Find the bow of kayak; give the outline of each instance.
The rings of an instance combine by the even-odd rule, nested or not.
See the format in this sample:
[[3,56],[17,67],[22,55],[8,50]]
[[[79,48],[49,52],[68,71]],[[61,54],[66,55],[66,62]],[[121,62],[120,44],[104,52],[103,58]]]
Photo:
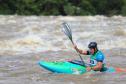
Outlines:
[[86,67],[75,64],[71,63],[66,61],[67,62],[51,62],[43,61],[39,61],[39,65],[44,68],[52,72],[59,73],[72,74],[82,74],[86,72]]

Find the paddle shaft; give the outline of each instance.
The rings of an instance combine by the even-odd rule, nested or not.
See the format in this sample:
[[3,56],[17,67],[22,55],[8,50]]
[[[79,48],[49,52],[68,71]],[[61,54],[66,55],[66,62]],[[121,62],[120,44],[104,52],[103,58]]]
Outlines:
[[[82,57],[79,52],[75,49],[81,60],[83,64],[84,66],[85,64]],[[71,41],[74,47],[74,43],[72,39]]]

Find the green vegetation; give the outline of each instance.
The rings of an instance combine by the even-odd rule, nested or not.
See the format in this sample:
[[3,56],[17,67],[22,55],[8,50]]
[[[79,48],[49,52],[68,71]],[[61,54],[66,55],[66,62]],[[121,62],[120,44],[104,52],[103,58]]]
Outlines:
[[71,15],[77,15],[75,16],[82,15],[104,15],[108,16],[117,15],[126,15],[126,0],[0,0],[0,14],[8,15],[9,14],[26,15],[64,15],[62,16]]

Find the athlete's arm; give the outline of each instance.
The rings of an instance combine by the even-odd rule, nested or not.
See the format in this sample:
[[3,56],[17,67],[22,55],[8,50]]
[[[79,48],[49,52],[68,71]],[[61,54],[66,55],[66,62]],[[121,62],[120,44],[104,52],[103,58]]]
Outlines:
[[87,55],[87,51],[82,50],[77,48],[77,46],[75,44],[74,47],[76,50],[76,51],[80,53],[80,54]]
[[102,62],[98,62],[96,66],[92,67],[87,67],[87,69],[86,67],[87,71],[93,70],[97,70],[100,71],[102,67]]
[[93,70],[101,70],[103,62],[102,64],[102,62],[98,62],[96,66],[90,68]]

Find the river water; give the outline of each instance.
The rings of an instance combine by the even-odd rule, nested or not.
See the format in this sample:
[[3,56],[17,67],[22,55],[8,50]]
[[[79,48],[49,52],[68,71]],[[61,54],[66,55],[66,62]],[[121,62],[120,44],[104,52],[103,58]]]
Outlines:
[[[79,58],[74,49],[70,41],[64,34],[62,31],[62,25],[60,25],[64,22],[67,22],[70,26],[72,30],[74,43],[75,42],[78,46],[78,48],[83,49],[88,49],[87,47],[88,43],[92,41],[96,41],[98,44],[99,49],[103,51],[106,56],[106,61],[108,66],[119,67],[125,69],[126,69],[126,58],[125,60],[126,54],[126,17],[118,16],[109,17],[99,16],[83,16],[73,17],[69,16],[65,17],[61,16],[16,16],[18,15],[10,16],[6,16],[0,15],[0,84],[60,84],[96,84],[125,84],[126,82],[126,72],[118,73],[98,73],[100,72],[92,73],[88,72],[88,73],[81,75],[74,75],[58,74],[54,74],[42,68],[38,65],[38,61],[40,60],[55,61],[62,61],[70,59],[79,59]],[[88,56],[83,56],[84,60],[88,60]]]

